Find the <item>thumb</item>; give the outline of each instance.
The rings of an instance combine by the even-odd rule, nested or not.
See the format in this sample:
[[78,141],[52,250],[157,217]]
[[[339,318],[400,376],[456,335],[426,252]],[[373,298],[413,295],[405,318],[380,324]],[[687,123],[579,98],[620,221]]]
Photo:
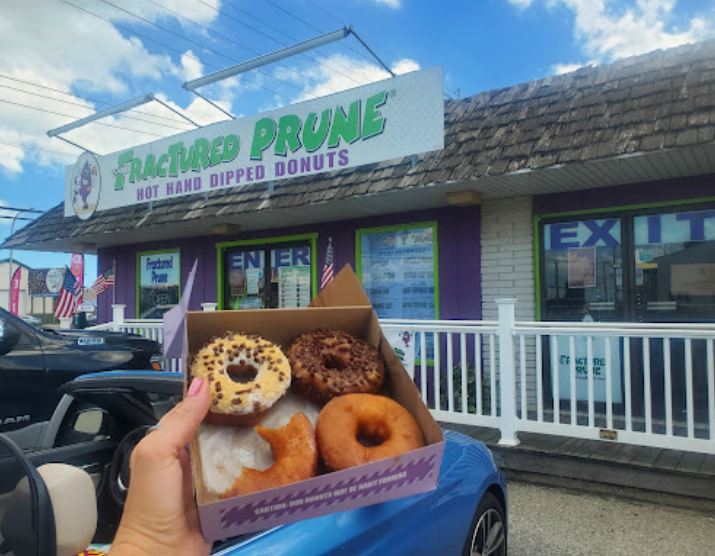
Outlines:
[[208,382],[201,378],[194,378],[187,391],[186,397],[161,419],[155,435],[159,436],[175,450],[182,450],[194,436],[208,411],[210,403],[210,398]]

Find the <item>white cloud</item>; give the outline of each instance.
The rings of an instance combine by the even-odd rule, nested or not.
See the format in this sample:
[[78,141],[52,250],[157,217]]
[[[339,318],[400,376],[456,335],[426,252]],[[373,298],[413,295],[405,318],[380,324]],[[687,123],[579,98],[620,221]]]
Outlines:
[[566,63],[558,63],[551,66],[551,72],[556,75],[560,75],[572,72],[577,70],[583,67],[597,65],[596,60],[591,60],[586,62]]
[[402,4],[401,0],[372,0],[377,4],[382,5],[388,7],[392,9],[397,9],[401,8],[401,4]]
[[[335,54],[330,56],[317,58],[319,63],[308,68],[297,71],[291,68],[278,68],[275,72],[276,77],[302,85],[302,91],[290,102],[298,102],[326,95],[390,77],[389,73],[377,65],[366,60],[353,58],[342,54]],[[411,59],[405,58],[394,63],[390,68],[397,74],[418,70],[420,66],[417,62]]]
[[180,59],[180,65],[177,69],[177,76],[184,81],[192,80],[202,76],[204,74],[203,65],[200,60],[191,50],[188,50],[183,53]]
[[[562,5],[574,13],[574,34],[584,53],[591,58],[593,62],[605,62],[636,55],[664,48],[669,48],[702,40],[712,35],[714,31],[713,26],[701,17],[692,17],[685,27],[680,28],[673,25],[674,13],[678,0],[633,0],[628,3],[614,0],[540,0],[550,7]],[[574,64],[559,63],[551,68],[557,73],[574,69]],[[526,8],[534,3],[530,0],[508,0],[513,4]]]
[[551,71],[553,74],[560,75],[574,71],[584,66],[584,64],[580,63],[558,63],[551,66]]
[[[199,3],[195,0],[158,0],[154,3],[143,0],[108,0],[122,9],[119,9],[101,1],[93,2],[89,7],[86,2],[71,0],[74,4],[89,8],[93,12],[98,13],[115,21],[122,21],[134,23],[141,23],[136,17],[126,12],[130,12],[144,19],[154,21],[160,18],[175,17],[175,12],[202,25],[210,24],[218,16],[219,0],[203,0]],[[208,3],[211,7],[204,5]]]
[[[0,73],[69,93],[63,94],[6,79],[0,78],[0,99],[10,102],[0,102],[0,169],[9,176],[21,172],[28,158],[40,164],[67,164],[76,159],[79,151],[45,135],[47,130],[94,112],[98,107],[72,94],[72,87],[79,85],[85,90],[107,92],[122,98],[130,92],[128,83],[138,79],[158,81],[172,74],[188,80],[203,73],[203,66],[190,50],[185,52],[177,65],[166,55],[150,53],[136,36],[125,37],[110,22],[99,19],[56,0],[35,0],[31,2],[3,1],[3,14],[0,20],[0,34],[3,38]],[[152,140],[156,137],[142,133],[111,128],[95,123],[66,134],[67,138],[101,153]],[[162,135],[170,135],[192,127],[188,124],[155,119],[134,112],[102,120],[106,124],[118,125]],[[217,12],[194,0],[159,0],[163,5],[206,26],[217,17]],[[173,17],[169,12],[144,0],[124,0],[117,5],[150,21]],[[87,9],[111,20],[137,23],[136,19],[104,3],[94,2]],[[186,109],[200,122],[213,119],[208,110],[220,115],[218,111],[199,99],[194,99]],[[139,109],[143,112],[177,120],[177,116],[155,102]],[[219,102],[230,104],[236,83],[219,86]],[[158,123],[149,124],[132,118],[150,119]],[[33,92],[51,98],[46,98],[7,87]],[[218,0],[205,0],[217,8]],[[34,110],[17,104],[27,105],[41,110]],[[84,8],[84,3],[70,0]]]
[[508,0],[509,3],[519,8],[526,8],[530,6],[532,4],[533,0]]

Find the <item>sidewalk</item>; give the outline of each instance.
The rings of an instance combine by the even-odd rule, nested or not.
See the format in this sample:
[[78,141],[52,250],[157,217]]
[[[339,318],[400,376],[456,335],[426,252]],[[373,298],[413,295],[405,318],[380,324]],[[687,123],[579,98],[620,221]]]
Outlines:
[[715,516],[648,503],[626,501],[616,497],[607,497],[569,490],[512,482],[509,486],[510,515],[509,554],[515,556],[554,556],[607,555],[649,556],[657,554],[700,555],[712,553],[715,546]]
[[708,511],[715,511],[715,456],[684,451],[645,447],[606,441],[578,439],[558,436],[527,433],[519,433],[520,444],[515,447],[498,446],[499,431],[495,429],[443,423],[443,427],[458,431],[484,442],[492,450],[495,460],[508,477],[543,484],[568,487],[604,493],[617,492],[619,496]]

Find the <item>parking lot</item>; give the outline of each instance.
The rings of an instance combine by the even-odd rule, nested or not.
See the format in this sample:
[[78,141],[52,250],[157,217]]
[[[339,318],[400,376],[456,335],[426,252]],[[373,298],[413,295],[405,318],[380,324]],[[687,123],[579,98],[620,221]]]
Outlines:
[[699,555],[715,553],[715,516],[674,508],[534,485],[512,482],[509,486],[511,528],[509,554],[515,556],[600,555],[647,555],[664,554]]

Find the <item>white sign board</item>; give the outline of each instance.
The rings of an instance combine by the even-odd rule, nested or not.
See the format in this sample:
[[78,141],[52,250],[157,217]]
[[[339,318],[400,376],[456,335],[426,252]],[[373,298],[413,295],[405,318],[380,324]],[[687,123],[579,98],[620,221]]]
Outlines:
[[248,117],[221,122],[112,154],[96,157],[89,153],[82,154],[76,164],[66,168],[65,215],[88,219],[97,211],[233,187],[338,170],[440,149],[444,147],[444,113],[442,68],[432,68],[402,75],[342,92]]
[[[621,359],[618,338],[612,337],[606,340],[600,337],[593,337],[592,344],[591,362],[594,384],[594,402],[603,402],[607,401],[606,390],[606,374],[608,366],[605,341],[610,341],[610,362],[612,399],[614,403],[623,403],[623,398],[621,385],[622,379]],[[576,399],[580,401],[588,401],[588,354],[587,337],[577,335],[574,339],[574,362],[576,386]],[[569,338],[565,336],[559,336],[557,340],[558,352],[559,394],[561,399],[570,400],[571,376],[571,355]]]
[[46,285],[47,289],[50,293],[55,294],[59,292],[61,288],[64,276],[64,272],[62,269],[52,268],[47,271],[46,277]]

